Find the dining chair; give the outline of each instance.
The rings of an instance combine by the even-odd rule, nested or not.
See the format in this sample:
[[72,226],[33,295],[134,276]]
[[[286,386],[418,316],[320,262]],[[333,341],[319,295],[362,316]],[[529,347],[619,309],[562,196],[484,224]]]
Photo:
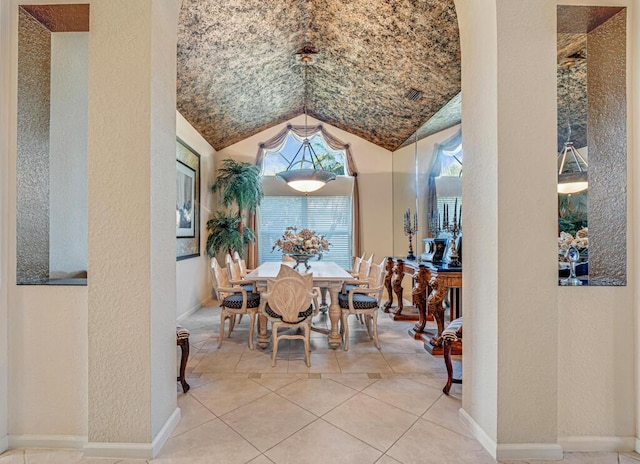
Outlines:
[[[313,288],[313,275],[309,273],[303,275],[284,264],[280,266],[279,272],[275,279],[267,280],[267,291],[261,295],[260,312],[272,323],[272,367],[275,367],[276,363],[278,344],[281,339],[302,339],[304,343],[306,365],[310,367],[310,331],[312,318],[318,313],[318,293]],[[279,328],[301,328],[303,333],[288,333],[278,334]]]
[[360,269],[361,264],[364,259],[365,254],[363,254],[362,257],[357,256],[353,256],[352,259],[352,267],[350,270],[346,270],[355,277],[357,277]]
[[345,293],[341,292],[338,296],[338,303],[341,309],[341,328],[344,338],[344,351],[348,350],[349,346],[349,336],[348,315],[355,315],[358,317],[363,316],[366,329],[369,335],[373,340],[376,348],[380,349],[377,330],[377,316],[381,301],[384,285],[384,280],[386,273],[383,260],[382,264],[372,264],[366,286],[355,286],[351,288]]
[[[227,273],[229,280],[232,285],[239,285],[243,287],[247,292],[253,292],[254,288],[252,283],[244,281],[244,277],[246,274],[246,266],[243,267],[244,259],[241,264],[239,259],[233,258],[230,254],[226,254],[225,258]],[[238,252],[233,252],[236,254]]]
[[221,268],[216,258],[211,258],[211,273],[214,291],[219,302],[221,310],[220,319],[220,334],[218,348],[221,347],[224,337],[224,329],[225,321],[229,319],[228,339],[230,337],[235,325],[235,319],[237,315],[248,314],[250,318],[249,335],[249,348],[254,350],[253,335],[256,316],[260,303],[260,295],[247,290],[243,287],[239,285],[233,285],[230,281],[226,269]]

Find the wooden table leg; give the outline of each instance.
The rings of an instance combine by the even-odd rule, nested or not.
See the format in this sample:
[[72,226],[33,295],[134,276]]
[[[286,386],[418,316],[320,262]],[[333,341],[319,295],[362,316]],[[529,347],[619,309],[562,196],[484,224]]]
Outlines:
[[394,271],[396,276],[393,282],[393,290],[398,300],[398,304],[396,309],[394,312],[395,315],[401,315],[403,308],[403,294],[402,281],[404,277],[404,271],[405,273],[404,264],[404,260],[398,259]]
[[394,262],[392,257],[388,257],[385,268],[386,272],[385,278],[384,285],[387,291],[388,296],[388,300],[383,308],[383,312],[388,313],[393,304],[393,291],[392,282],[394,274]]
[[327,291],[328,291],[327,287],[320,287],[321,300],[320,309],[321,313],[326,313],[328,305],[327,304]]
[[329,316],[331,325],[330,329],[331,331],[328,337],[328,343],[330,348],[334,349],[338,349],[342,342],[342,337],[339,331],[339,323],[341,316],[341,310],[338,301],[338,294],[341,287],[341,283],[332,283],[329,287],[330,300],[329,311]]
[[259,348],[264,349],[269,345],[270,340],[270,336],[267,332],[267,317],[261,314],[258,314],[258,327],[257,344]]
[[189,391],[190,387],[186,381],[185,374],[186,366],[188,361],[189,351],[189,338],[183,338],[178,340],[178,343],[181,349],[181,357],[179,377],[177,379],[181,384],[184,393],[187,393]]
[[429,280],[431,279],[431,271],[425,266],[420,264],[416,280],[416,285],[413,292],[413,303],[415,307],[417,307],[419,315],[419,322],[411,329],[409,329],[409,334],[416,339],[420,339],[425,327],[427,319],[427,292]]

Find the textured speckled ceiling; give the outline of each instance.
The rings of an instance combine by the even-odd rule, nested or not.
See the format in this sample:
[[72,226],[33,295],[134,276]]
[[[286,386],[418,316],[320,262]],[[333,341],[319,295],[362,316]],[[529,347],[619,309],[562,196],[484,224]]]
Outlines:
[[[318,50],[308,70],[308,88],[307,111],[310,116],[359,136],[386,149],[395,150],[460,92],[460,58],[459,35],[453,0],[309,0],[303,1],[281,0],[184,0],[180,17],[178,44],[178,109],[193,126],[218,150],[279,123],[303,113],[304,91],[303,70],[294,53],[307,41]],[[453,111],[437,124],[446,126],[459,122],[459,112]],[[411,88],[424,92],[422,98],[414,102],[405,96]]]

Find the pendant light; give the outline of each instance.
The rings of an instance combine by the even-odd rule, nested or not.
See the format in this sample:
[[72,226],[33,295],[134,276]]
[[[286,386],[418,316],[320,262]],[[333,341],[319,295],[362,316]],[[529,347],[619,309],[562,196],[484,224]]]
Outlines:
[[324,169],[309,140],[309,128],[307,122],[308,73],[308,67],[313,54],[317,53],[313,46],[306,42],[303,47],[296,52],[303,65],[304,75],[304,96],[303,104],[305,136],[300,147],[289,163],[285,171],[277,173],[276,176],[286,182],[289,186],[298,191],[306,193],[315,191],[323,187],[329,182],[336,179],[336,174],[330,171]]

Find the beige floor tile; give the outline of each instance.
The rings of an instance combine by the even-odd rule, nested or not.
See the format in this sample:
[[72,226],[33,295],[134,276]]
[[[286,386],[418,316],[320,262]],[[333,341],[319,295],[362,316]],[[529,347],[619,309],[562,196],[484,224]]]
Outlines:
[[24,457],[25,451],[20,449],[21,450],[9,450],[1,454],[0,455],[0,464],[24,464]]
[[441,391],[415,381],[411,379],[381,379],[362,391],[363,393],[385,402],[417,416],[422,415],[430,407],[434,404],[439,397],[443,395]]
[[[415,375],[411,376],[412,379],[416,381],[440,390],[445,386],[447,379],[446,372],[431,372],[431,373]],[[453,389],[454,384],[451,389]]]
[[423,354],[393,354],[395,353],[383,354],[386,360],[394,372],[399,373],[424,373],[436,371],[442,371],[446,369],[443,361],[432,357],[426,350]]
[[288,369],[288,351],[287,349],[277,352],[276,366],[272,368],[272,353],[270,349],[267,351],[257,349],[252,351],[243,353],[240,360],[235,368],[235,372],[240,373],[287,373]]
[[360,391],[378,380],[378,379],[371,379],[367,373],[344,373],[340,374],[322,374],[322,379],[329,379],[333,380],[358,391]]
[[263,454],[248,462],[247,464],[273,464],[273,461],[272,461]]
[[[49,450],[43,449],[41,450],[26,450],[24,454],[25,464],[115,464],[121,459],[97,458],[85,458],[81,451],[61,450]],[[144,463],[144,461],[139,461],[139,463]]]
[[275,391],[291,383],[298,381],[302,377],[306,378],[309,377],[305,374],[271,373],[263,373],[260,378],[256,378],[252,380],[265,387],[271,390],[271,391]]
[[292,383],[278,390],[277,394],[282,396],[318,416],[323,415],[348,399],[357,393],[357,391],[332,380],[326,379],[306,379]]
[[311,353],[310,358],[310,367],[307,366],[305,361],[304,352],[300,353],[291,353],[289,357],[289,364],[288,373],[340,373],[340,368],[335,353],[329,353],[323,354]]
[[383,452],[387,449],[415,423],[418,417],[359,392],[358,394],[334,409],[323,417],[328,422],[348,433],[364,441],[368,444]]
[[393,372],[384,357],[379,353],[368,353],[362,354],[351,351],[343,351],[335,353],[342,373],[376,373]]
[[216,351],[212,351],[204,355],[198,364],[194,368],[192,372],[197,373],[233,373],[241,358],[242,354],[240,353],[232,353]]
[[383,455],[377,462],[376,460],[376,464],[401,464],[403,463],[398,463],[400,462],[396,460],[387,455]]
[[470,438],[474,438],[470,430],[460,421],[458,412],[462,405],[460,400],[456,398],[442,394],[432,407],[422,416],[422,418],[446,428],[450,430]]
[[425,353],[422,343],[412,339],[407,336],[406,338],[385,340],[380,340],[382,354],[394,354],[392,353],[400,354],[404,353],[411,354],[421,354]]
[[277,464],[373,464],[381,456],[380,452],[361,441],[318,418],[317,421],[306,427],[265,453],[267,457]]
[[610,452],[574,452],[570,453],[565,453],[562,464],[618,464],[618,453]]
[[285,439],[316,419],[314,415],[275,393],[271,393],[243,407],[237,409],[221,417],[223,421],[235,430],[254,446],[263,452]]
[[180,421],[172,433],[171,437],[174,437],[216,418],[216,416],[191,395],[189,394],[179,396],[178,401],[178,406],[181,410],[181,419]]
[[405,464],[495,464],[496,462],[482,447],[477,441],[465,437],[423,419],[419,419],[414,426],[387,451],[388,455]]
[[259,451],[218,418],[203,425],[168,440],[166,445],[157,458],[151,461],[154,464],[210,464],[214,463],[237,464],[244,464],[251,460],[259,455]]
[[191,389],[190,393],[209,410],[218,416],[225,414],[233,410],[270,393],[268,389],[261,386],[249,379],[245,378],[231,378],[223,380],[216,380],[206,384],[201,387]]
[[621,464],[638,464],[639,461],[640,463],[640,454],[639,454],[635,452],[622,452],[624,453],[620,453],[619,459]]

